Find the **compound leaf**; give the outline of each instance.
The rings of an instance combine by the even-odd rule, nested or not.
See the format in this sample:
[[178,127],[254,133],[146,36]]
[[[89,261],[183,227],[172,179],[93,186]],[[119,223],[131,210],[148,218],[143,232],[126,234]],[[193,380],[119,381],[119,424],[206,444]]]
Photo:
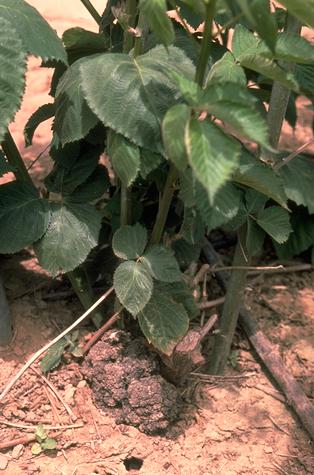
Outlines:
[[151,297],[153,289],[153,280],[150,273],[144,265],[140,262],[130,261],[126,261],[119,265],[115,272],[113,281],[116,294],[122,305],[135,317],[146,305],[149,301]]

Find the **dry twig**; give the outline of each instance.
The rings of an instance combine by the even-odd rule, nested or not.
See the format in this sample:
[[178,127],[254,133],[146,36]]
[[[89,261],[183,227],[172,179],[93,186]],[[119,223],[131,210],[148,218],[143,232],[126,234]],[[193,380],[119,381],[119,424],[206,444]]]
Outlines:
[[33,372],[35,372],[48,386],[54,394],[64,407],[66,411],[74,423],[77,419],[76,415],[74,414],[72,410],[69,406],[63,399],[58,391],[52,383],[42,374],[35,368],[31,368]]

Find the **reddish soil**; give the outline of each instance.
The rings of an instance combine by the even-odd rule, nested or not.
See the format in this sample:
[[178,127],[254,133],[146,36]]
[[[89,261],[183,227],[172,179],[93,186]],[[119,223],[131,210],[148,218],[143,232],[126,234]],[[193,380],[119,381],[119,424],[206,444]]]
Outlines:
[[[141,473],[145,475],[236,475],[266,475],[273,474],[300,475],[313,473],[314,455],[308,435],[288,408],[284,398],[267,377],[243,336],[238,334],[235,342],[232,362],[224,378],[201,382],[195,377],[182,393],[183,402],[178,421],[162,436],[149,436],[132,427],[116,423],[110,411],[98,409],[93,402],[91,392],[82,374],[80,361],[67,354],[61,366],[47,376],[69,409],[55,397],[44,380],[30,369],[21,378],[0,407],[0,444],[21,437],[32,436],[38,423],[61,427],[74,424],[74,428],[51,429],[48,434],[57,440],[57,450],[34,456],[31,452],[31,443],[22,443],[14,448],[0,450],[0,471],[8,475],[28,475],[39,473],[46,475],[77,475]],[[284,360],[289,370],[300,382],[309,398],[314,399],[314,365],[313,346],[314,286],[313,273],[264,276],[248,282],[246,300],[253,314]],[[16,330],[13,342],[8,348],[0,348],[0,388],[3,388],[28,358],[81,314],[81,307],[75,298],[52,300],[44,298],[62,286],[60,280],[52,282],[39,267],[34,257],[25,252],[1,262]],[[23,128],[28,117],[42,104],[50,100],[48,95],[50,71],[39,68],[40,61],[30,58],[25,99],[11,130],[28,164],[48,145],[50,137],[50,123],[42,124],[36,133],[33,146],[25,150],[23,144]],[[97,29],[79,0],[45,2],[33,0],[28,2],[37,7],[60,34],[65,29],[76,25],[90,29]],[[311,126],[312,114],[305,99],[300,99],[298,124],[295,133],[285,124],[282,146],[293,150],[312,138]],[[39,184],[50,163],[46,154],[32,168],[33,175]],[[84,327],[80,329],[80,339],[83,344],[89,329]],[[105,0],[94,1],[100,12]],[[30,426],[27,430],[17,425]]]

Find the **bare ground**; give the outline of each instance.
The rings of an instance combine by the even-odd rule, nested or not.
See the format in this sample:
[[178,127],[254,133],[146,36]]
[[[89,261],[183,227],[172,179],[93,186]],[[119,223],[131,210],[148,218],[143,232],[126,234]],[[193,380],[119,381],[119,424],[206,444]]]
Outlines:
[[[80,363],[71,357],[48,377],[70,410],[70,415],[41,378],[30,369],[11,391],[4,405],[0,406],[0,444],[21,437],[34,434],[34,428],[39,422],[56,426],[74,424],[82,426],[49,432],[57,441],[57,451],[33,456],[30,449],[32,444],[21,444],[14,449],[0,450],[0,470],[9,475],[28,475],[33,473],[75,475],[142,473],[146,475],[177,474],[231,474],[275,474],[298,475],[313,473],[314,457],[309,438],[286,405],[283,397],[265,375],[245,339],[239,334],[234,345],[236,369],[229,366],[226,378],[207,384],[192,380],[182,393],[184,401],[178,422],[163,436],[147,436],[133,427],[116,424],[112,415],[95,407],[90,390],[81,372]],[[293,374],[301,383],[308,396],[313,400],[314,394],[313,370],[314,366],[313,343],[314,288],[313,273],[294,274],[263,277],[250,283],[247,290],[247,303]],[[52,283],[39,268],[35,260],[26,252],[1,262],[15,323],[16,333],[11,347],[0,349],[0,389],[4,386],[26,360],[44,344],[55,336],[81,313],[81,307],[75,299],[48,301],[42,297],[53,291],[61,282]],[[50,72],[39,68],[38,59],[30,59],[26,95],[22,108],[11,130],[29,165],[49,142],[51,123],[39,126],[33,146],[25,150],[23,144],[23,128],[29,115],[40,105],[50,100],[48,95]],[[33,0],[29,1],[40,10],[59,32],[73,25],[96,29],[78,0],[45,2]],[[306,108],[307,101],[300,98],[298,124],[294,135],[286,124],[281,146],[293,150],[312,138],[311,126],[312,112]],[[50,164],[46,153],[31,169],[38,184]],[[29,430],[8,426],[3,422],[34,426]],[[81,328],[81,340],[83,341],[89,329]],[[93,3],[101,10],[102,0]]]

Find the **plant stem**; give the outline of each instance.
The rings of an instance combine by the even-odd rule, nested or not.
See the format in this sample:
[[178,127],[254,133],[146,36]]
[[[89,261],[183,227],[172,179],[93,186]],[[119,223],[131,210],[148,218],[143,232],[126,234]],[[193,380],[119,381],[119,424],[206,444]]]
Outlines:
[[[135,28],[136,24],[137,8],[137,0],[128,0],[127,3],[127,13],[129,17],[129,22],[128,20],[129,27],[134,28]],[[133,46],[134,41],[134,37],[132,33],[125,31],[124,33],[124,37],[123,52],[125,53],[129,53]]]
[[91,15],[97,23],[99,26],[101,23],[102,18],[101,17],[95,8],[89,0],[81,0],[81,2],[86,8]]
[[[178,173],[173,164],[170,164],[168,175],[161,200],[160,200],[158,212],[152,233],[150,240],[150,244],[155,244],[159,243],[162,237],[165,225],[172,200],[175,189],[174,185],[178,177]],[[195,80],[201,87],[203,84],[209,57],[211,45],[212,24],[215,11],[216,0],[212,0],[207,7],[206,14],[207,12],[199,60],[198,63]]]
[[161,240],[166,222],[171,203],[175,189],[175,183],[177,179],[178,174],[176,169],[174,165],[170,163],[170,166],[166,182],[164,188],[162,197],[159,203],[159,207],[156,219],[154,225],[150,240],[150,244],[158,244]]
[[[120,220],[120,225],[126,225],[131,223],[132,217],[132,204],[131,193],[130,189],[121,182],[121,197]],[[137,0],[127,0],[127,12],[129,16],[129,20],[128,23],[131,28],[135,27],[136,18],[137,14]],[[128,54],[132,48],[134,43],[134,35],[125,30],[124,34],[123,53]]]
[[13,336],[12,328],[13,324],[10,309],[7,300],[4,285],[0,275],[0,346],[4,346],[8,345],[11,341]]
[[248,265],[247,258],[243,247],[246,235],[246,224],[239,229],[238,238],[232,266],[244,268],[240,270],[233,270],[229,281],[222,313],[219,323],[219,332],[215,338],[213,351],[210,360],[210,374],[222,374],[224,370],[229,354],[237,323],[245,286],[247,273],[245,266]]
[[[67,276],[84,309],[86,310],[91,307],[94,301],[94,297],[92,288],[88,277],[85,270],[81,265],[72,271],[67,273]],[[100,310],[92,312],[91,317],[96,327],[99,328],[103,321],[103,316]]]
[[[286,87],[275,81],[273,84],[267,116],[267,121],[270,134],[270,143],[273,148],[277,149],[281,133],[282,126],[285,118],[290,95],[290,90],[286,88]],[[300,34],[301,28],[301,23],[291,15],[287,14],[285,30],[287,33]],[[295,68],[295,63],[292,63],[283,61],[279,61],[278,65],[289,72],[294,72]],[[276,161],[275,155],[273,153],[263,150],[262,155],[264,159],[268,160],[274,164]]]
[[34,186],[32,179],[28,172],[24,162],[17,147],[13,138],[11,134],[8,130],[2,143],[1,146],[5,154],[8,161],[12,166],[14,170],[13,172],[15,176],[17,181],[20,181],[28,183],[33,186]]
[[132,202],[131,197],[132,197],[131,190],[127,187],[121,183],[121,199],[120,220],[120,225],[126,225],[131,223],[132,221],[132,205],[131,207]]
[[215,11],[216,4],[216,0],[211,0],[206,8],[206,17],[202,41],[201,50],[196,72],[195,80],[202,88],[204,81],[205,74],[208,64],[208,60],[211,46],[212,32],[212,27]]

